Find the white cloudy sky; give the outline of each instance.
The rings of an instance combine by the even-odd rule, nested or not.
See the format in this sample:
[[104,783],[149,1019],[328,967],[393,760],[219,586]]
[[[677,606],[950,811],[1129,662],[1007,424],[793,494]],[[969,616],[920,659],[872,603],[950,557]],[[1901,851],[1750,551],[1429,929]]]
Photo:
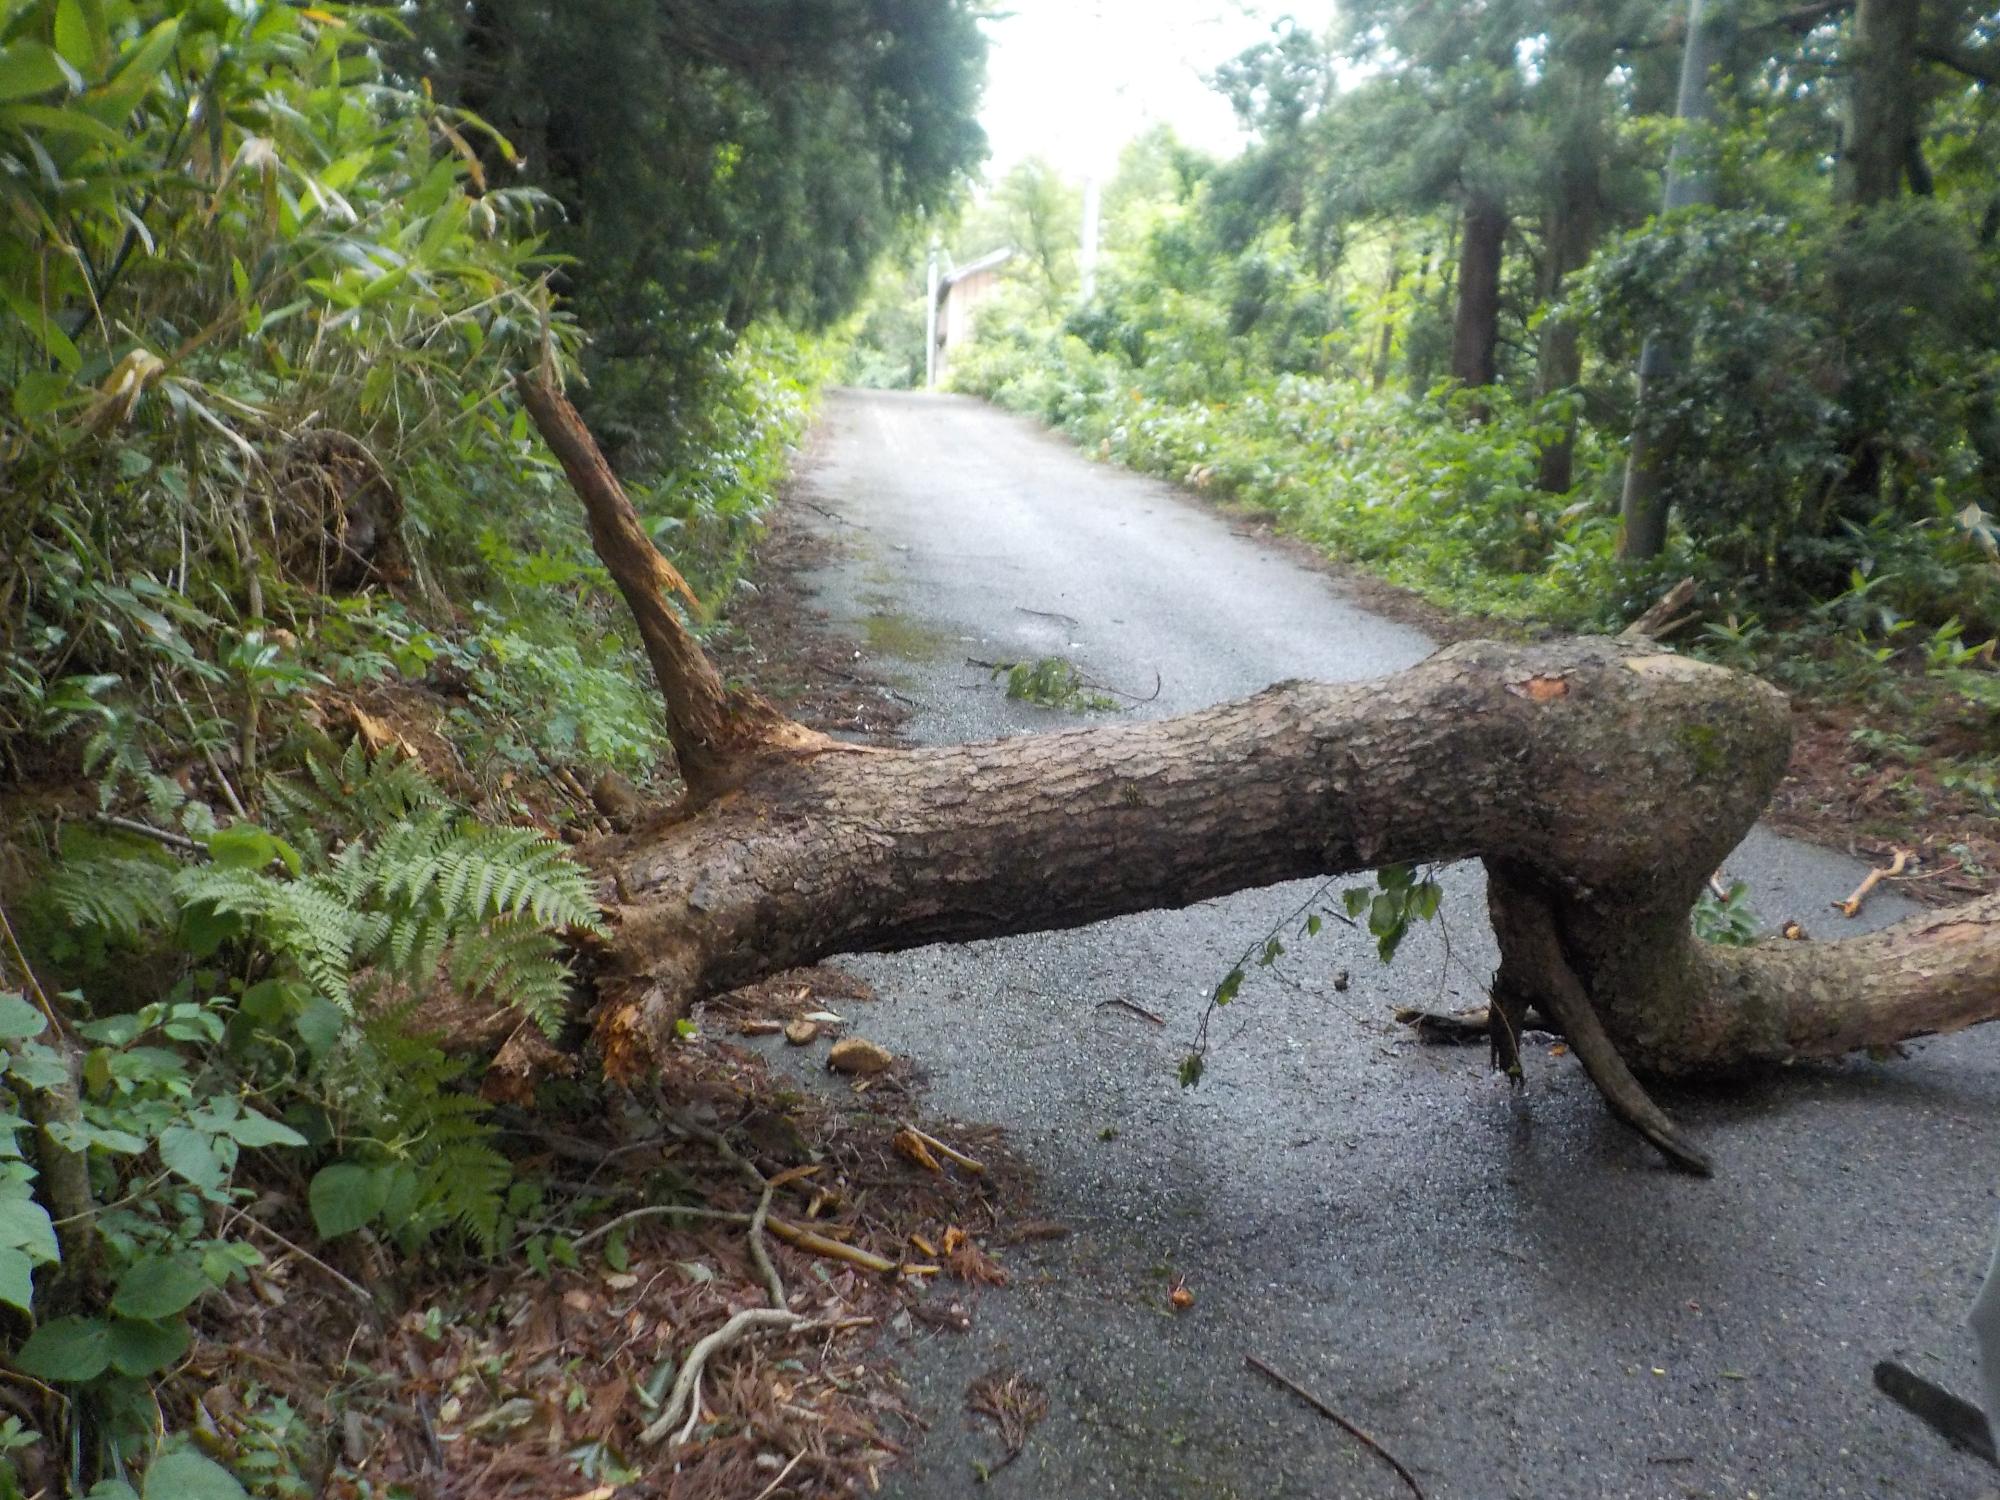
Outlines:
[[1109,172],[1123,143],[1155,122],[1165,121],[1191,143],[1225,155],[1242,143],[1227,104],[1201,80],[1215,66],[1269,36],[1272,22],[1288,14],[1315,31],[1329,20],[1332,0],[1074,0],[1012,0],[1010,16],[986,23],[991,45],[983,120],[993,152],[986,169],[991,181],[1027,155],[1041,154],[1073,177]]

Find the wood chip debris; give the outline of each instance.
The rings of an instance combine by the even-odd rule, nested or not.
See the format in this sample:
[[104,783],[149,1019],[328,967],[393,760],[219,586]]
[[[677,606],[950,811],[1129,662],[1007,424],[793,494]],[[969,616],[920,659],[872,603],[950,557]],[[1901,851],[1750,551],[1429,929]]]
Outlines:
[[827,1058],[827,1067],[831,1070],[858,1076],[872,1076],[886,1071],[895,1061],[894,1055],[879,1045],[861,1038],[846,1038],[832,1045]]

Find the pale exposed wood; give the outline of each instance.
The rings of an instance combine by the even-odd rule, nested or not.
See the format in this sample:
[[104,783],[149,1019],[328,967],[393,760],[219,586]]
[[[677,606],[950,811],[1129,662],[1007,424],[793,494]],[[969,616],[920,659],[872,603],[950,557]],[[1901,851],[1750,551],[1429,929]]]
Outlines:
[[524,406],[564,471],[585,509],[594,548],[610,573],[633,616],[665,702],[669,735],[690,794],[701,801],[727,791],[761,756],[817,752],[836,743],[788,720],[757,694],[727,686],[668,599],[677,595],[698,615],[701,602],[677,570],[656,550],[623,488],[571,403],[543,374],[523,375],[516,381]]

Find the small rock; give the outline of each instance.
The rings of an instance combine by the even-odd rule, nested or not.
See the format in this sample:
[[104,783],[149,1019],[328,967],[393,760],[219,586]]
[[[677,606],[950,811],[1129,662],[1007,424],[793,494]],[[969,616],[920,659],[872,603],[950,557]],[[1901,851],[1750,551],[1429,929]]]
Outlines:
[[813,1042],[819,1034],[819,1026],[811,1019],[796,1019],[786,1026],[784,1032],[786,1041],[792,1046],[805,1046]]
[[641,807],[636,790],[629,780],[614,770],[607,770],[599,776],[591,791],[592,800],[598,812],[622,831],[621,824],[628,825]]
[[847,1038],[835,1044],[829,1051],[827,1064],[830,1069],[846,1073],[865,1076],[881,1073],[892,1065],[895,1057],[888,1050],[872,1042],[858,1038]]

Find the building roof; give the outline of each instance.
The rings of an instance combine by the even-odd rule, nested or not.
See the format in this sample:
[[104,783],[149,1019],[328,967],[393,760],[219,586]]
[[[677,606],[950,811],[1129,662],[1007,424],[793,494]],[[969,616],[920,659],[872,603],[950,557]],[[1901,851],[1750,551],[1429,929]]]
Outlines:
[[981,272],[995,268],[1012,258],[1015,252],[1012,246],[1004,246],[962,266],[957,267],[941,275],[939,281],[940,294],[959,281]]

